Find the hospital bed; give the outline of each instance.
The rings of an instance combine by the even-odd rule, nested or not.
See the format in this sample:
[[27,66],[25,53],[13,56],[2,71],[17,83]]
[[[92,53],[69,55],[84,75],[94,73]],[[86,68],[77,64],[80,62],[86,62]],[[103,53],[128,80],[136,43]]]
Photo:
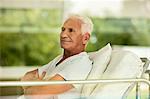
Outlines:
[[[126,98],[133,88],[136,87],[136,99],[141,99],[140,94],[140,87],[141,83],[144,83],[148,85],[149,87],[148,96],[149,94],[148,99],[150,99],[150,71],[148,70],[147,69],[150,63],[150,59],[149,61],[147,58],[141,58],[139,59],[143,62],[142,66],[142,70],[140,76],[138,76],[135,78],[115,78],[105,79],[105,77],[101,77],[104,79],[92,79],[82,80],[66,81],[51,81],[37,82],[37,81],[32,82],[28,82],[12,81],[4,81],[0,82],[0,86],[2,87],[3,86],[38,86],[42,85],[57,84],[86,84],[84,85],[93,84],[100,84],[102,85],[103,83],[105,87],[105,83],[107,87],[107,84],[109,89],[109,85],[114,84],[118,84],[118,85],[123,83],[127,83],[129,84],[127,88],[123,91],[123,94],[121,94],[121,99],[126,99]],[[145,73],[149,75],[149,80],[144,78],[143,75],[144,73],[145,75]],[[107,69],[103,70],[105,71],[109,70],[108,65]],[[87,91],[87,89],[85,86],[85,91]],[[126,52],[121,52],[121,54],[124,53]],[[116,56],[118,52],[117,53],[115,52]],[[110,73],[112,72],[107,72]],[[95,98],[98,99],[100,98]],[[118,57],[117,55],[116,57]],[[102,58],[104,58],[103,56]],[[111,63],[110,61],[109,63]],[[118,77],[117,75],[116,77]],[[119,89],[118,91],[120,91]],[[113,99],[112,97],[111,99]],[[120,52],[119,53],[120,55]],[[114,56],[115,58],[115,55]]]
[[[55,81],[39,82],[28,82],[12,81],[6,81],[0,82],[0,86],[30,86],[28,85],[33,86],[42,85],[57,84],[71,84],[75,83],[79,84],[100,83],[119,83],[121,82],[126,83],[131,82],[129,83],[134,82],[135,84],[133,85],[136,85],[136,99],[140,99],[140,86],[141,82],[142,82],[148,85],[149,87],[149,94],[148,98],[149,97],[148,99],[150,99],[150,81],[141,77],[142,78],[134,79],[110,79],[100,80],[102,79],[96,80],[92,80],[76,81]],[[145,70],[147,69],[147,68],[150,62],[147,58],[142,58],[140,59],[144,62],[143,69],[144,67],[143,74],[146,73],[148,73],[150,76],[150,72]],[[133,86],[131,86],[126,92],[123,97],[127,96],[129,93],[133,88]]]
[[92,80],[76,81],[55,81],[39,82],[28,82],[12,81],[4,81],[0,82],[0,86],[30,86],[28,85],[33,86],[45,85],[54,84],[71,84],[75,83],[80,84],[84,84],[99,83],[129,83],[134,82],[134,85],[129,88],[126,92],[123,97],[123,99],[127,96],[128,96],[129,92],[133,89],[134,86],[136,86],[136,99],[143,99],[140,96],[141,92],[140,94],[140,88],[141,82],[147,84],[149,86],[148,99],[150,99],[150,80],[149,82],[150,78],[150,71],[148,70],[147,69],[148,66],[150,62],[147,58],[142,58],[140,59],[144,62],[143,69],[143,74],[146,73],[149,75],[149,80],[142,78],[143,77],[136,79],[107,79],[103,80],[105,79],[101,80],[102,79],[96,80]]

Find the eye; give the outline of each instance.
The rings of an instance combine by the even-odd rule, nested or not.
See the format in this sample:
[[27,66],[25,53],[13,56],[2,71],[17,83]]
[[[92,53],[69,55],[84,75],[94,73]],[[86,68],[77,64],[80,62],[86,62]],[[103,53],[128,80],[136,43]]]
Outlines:
[[65,29],[66,28],[62,27],[61,31],[65,31]]
[[68,32],[73,32],[73,29],[71,28],[67,29],[70,31]]

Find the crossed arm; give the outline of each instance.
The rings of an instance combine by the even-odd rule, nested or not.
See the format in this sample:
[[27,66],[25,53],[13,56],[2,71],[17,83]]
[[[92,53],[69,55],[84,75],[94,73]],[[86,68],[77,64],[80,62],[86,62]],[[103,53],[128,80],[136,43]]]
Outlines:
[[[73,88],[74,86],[70,84],[63,84],[61,85],[53,85],[39,86],[35,86],[23,87],[24,91],[24,94],[27,95],[35,95],[50,94],[59,94],[67,91]],[[42,76],[40,76],[38,75],[38,71],[37,69],[33,71],[31,71],[26,73],[25,76],[20,80],[23,81],[42,81],[42,80],[46,73],[44,72],[43,71]],[[55,81],[53,80],[62,81],[66,80],[61,76],[62,75],[57,74],[48,80],[53,81],[51,80]]]

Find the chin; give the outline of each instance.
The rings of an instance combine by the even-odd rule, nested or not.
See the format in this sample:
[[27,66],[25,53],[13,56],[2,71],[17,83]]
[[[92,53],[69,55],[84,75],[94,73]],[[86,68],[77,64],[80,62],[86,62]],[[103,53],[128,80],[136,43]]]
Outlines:
[[66,50],[70,50],[70,47],[67,45],[61,45],[61,49],[62,48]]
[[64,44],[61,44],[61,48],[66,49],[68,48],[68,46]]

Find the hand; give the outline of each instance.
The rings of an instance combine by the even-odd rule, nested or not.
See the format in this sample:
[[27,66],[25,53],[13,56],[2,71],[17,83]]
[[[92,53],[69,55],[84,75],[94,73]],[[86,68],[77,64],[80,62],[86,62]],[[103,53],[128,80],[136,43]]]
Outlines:
[[41,76],[40,77],[38,73],[38,80],[43,80],[43,79],[45,76],[46,75],[46,71],[43,71]]
[[21,79],[21,81],[34,81],[38,79],[38,69],[31,71],[26,73]]
[[38,69],[31,71],[26,73],[21,79],[21,81],[37,81],[41,80],[45,77],[46,73],[45,71],[43,72],[41,76],[39,76],[38,71]]
[[[40,77],[39,75],[38,72],[38,69],[31,71],[26,73],[21,79],[21,81],[39,81],[43,80],[44,77],[46,73],[45,70]],[[25,90],[30,87],[28,86],[23,86],[23,89]]]

